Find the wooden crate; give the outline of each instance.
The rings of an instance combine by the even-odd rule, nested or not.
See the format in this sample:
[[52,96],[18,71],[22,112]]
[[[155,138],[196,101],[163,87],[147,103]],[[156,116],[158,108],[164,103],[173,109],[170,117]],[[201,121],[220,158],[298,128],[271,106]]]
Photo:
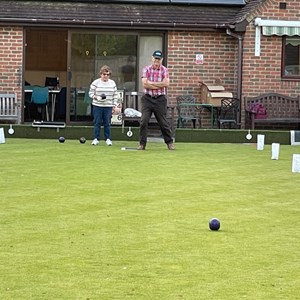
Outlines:
[[233,97],[232,93],[228,92],[210,92],[209,90],[207,97],[207,102],[205,103],[211,104],[215,106],[221,106],[221,99],[230,97],[229,98]]
[[221,99],[227,97],[233,97],[233,94],[230,92],[225,91],[225,90],[224,86],[220,84],[212,85],[207,85],[203,82],[199,82],[200,86],[200,102],[203,103],[211,104],[215,106],[220,106],[221,104]]

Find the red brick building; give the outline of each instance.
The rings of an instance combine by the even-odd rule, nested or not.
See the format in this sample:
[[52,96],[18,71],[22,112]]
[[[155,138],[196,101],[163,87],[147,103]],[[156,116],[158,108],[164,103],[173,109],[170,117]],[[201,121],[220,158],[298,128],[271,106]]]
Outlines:
[[[300,95],[300,2],[296,0],[288,0],[284,2],[277,0],[227,0],[165,1],[95,1],[24,1],[1,1],[0,6],[1,10],[0,23],[0,92],[16,92],[22,105],[22,122],[30,121],[26,112],[25,83],[32,85],[44,85],[46,77],[58,77],[60,86],[68,88],[65,107],[57,117],[70,124],[77,124],[91,121],[84,97],[84,92],[102,64],[109,64],[113,69],[113,78],[120,89],[142,90],[139,75],[142,67],[149,63],[153,50],[162,49],[165,55],[164,64],[169,67],[171,83],[168,93],[170,105],[176,105],[176,96],[191,94],[201,101],[199,81],[210,85],[220,80],[225,89],[242,100],[246,96],[253,96],[266,92],[275,92],[293,96]],[[134,69],[130,80],[122,67],[130,63]],[[243,121],[244,115],[242,107],[241,116]],[[208,120],[203,126],[210,126]]]

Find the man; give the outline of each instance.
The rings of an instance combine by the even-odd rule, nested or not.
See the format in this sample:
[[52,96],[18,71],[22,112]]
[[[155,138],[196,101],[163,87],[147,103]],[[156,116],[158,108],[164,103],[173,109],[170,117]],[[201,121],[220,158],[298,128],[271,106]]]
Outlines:
[[155,50],[152,56],[152,64],[143,68],[142,73],[142,82],[144,90],[144,94],[141,100],[142,106],[142,116],[140,126],[140,142],[138,150],[145,150],[147,142],[148,128],[148,124],[152,114],[153,113],[159,125],[165,142],[169,150],[175,150],[175,147],[173,143],[172,131],[167,119],[167,100],[166,96],[167,88],[169,85],[169,76],[168,69],[162,65],[163,57],[161,50]]

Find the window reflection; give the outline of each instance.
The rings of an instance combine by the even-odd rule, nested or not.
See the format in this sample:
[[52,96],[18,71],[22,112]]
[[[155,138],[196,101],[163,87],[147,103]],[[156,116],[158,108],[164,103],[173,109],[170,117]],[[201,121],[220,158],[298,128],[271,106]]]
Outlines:
[[300,37],[286,37],[285,39],[284,54],[284,72],[283,76],[285,77],[289,77],[300,76]]
[[116,82],[118,89],[125,89],[133,92],[136,88],[136,74],[137,70],[136,65],[137,41],[137,35],[131,35],[101,34],[72,33],[71,58],[71,68],[72,72],[71,87],[70,112],[70,117],[71,121],[81,121],[92,120],[92,116],[89,102],[85,101],[87,92],[91,82],[98,77],[99,68],[103,65],[108,65],[112,70],[112,74],[111,78]]

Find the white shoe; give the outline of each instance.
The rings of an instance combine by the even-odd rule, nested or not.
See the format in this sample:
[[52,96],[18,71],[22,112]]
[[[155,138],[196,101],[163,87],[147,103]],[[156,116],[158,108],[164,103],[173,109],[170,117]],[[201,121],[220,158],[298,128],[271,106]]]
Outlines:
[[106,143],[108,146],[112,146],[112,142],[109,138],[108,140],[107,138]]
[[96,139],[94,139],[91,144],[92,145],[98,145],[99,143],[100,142]]

